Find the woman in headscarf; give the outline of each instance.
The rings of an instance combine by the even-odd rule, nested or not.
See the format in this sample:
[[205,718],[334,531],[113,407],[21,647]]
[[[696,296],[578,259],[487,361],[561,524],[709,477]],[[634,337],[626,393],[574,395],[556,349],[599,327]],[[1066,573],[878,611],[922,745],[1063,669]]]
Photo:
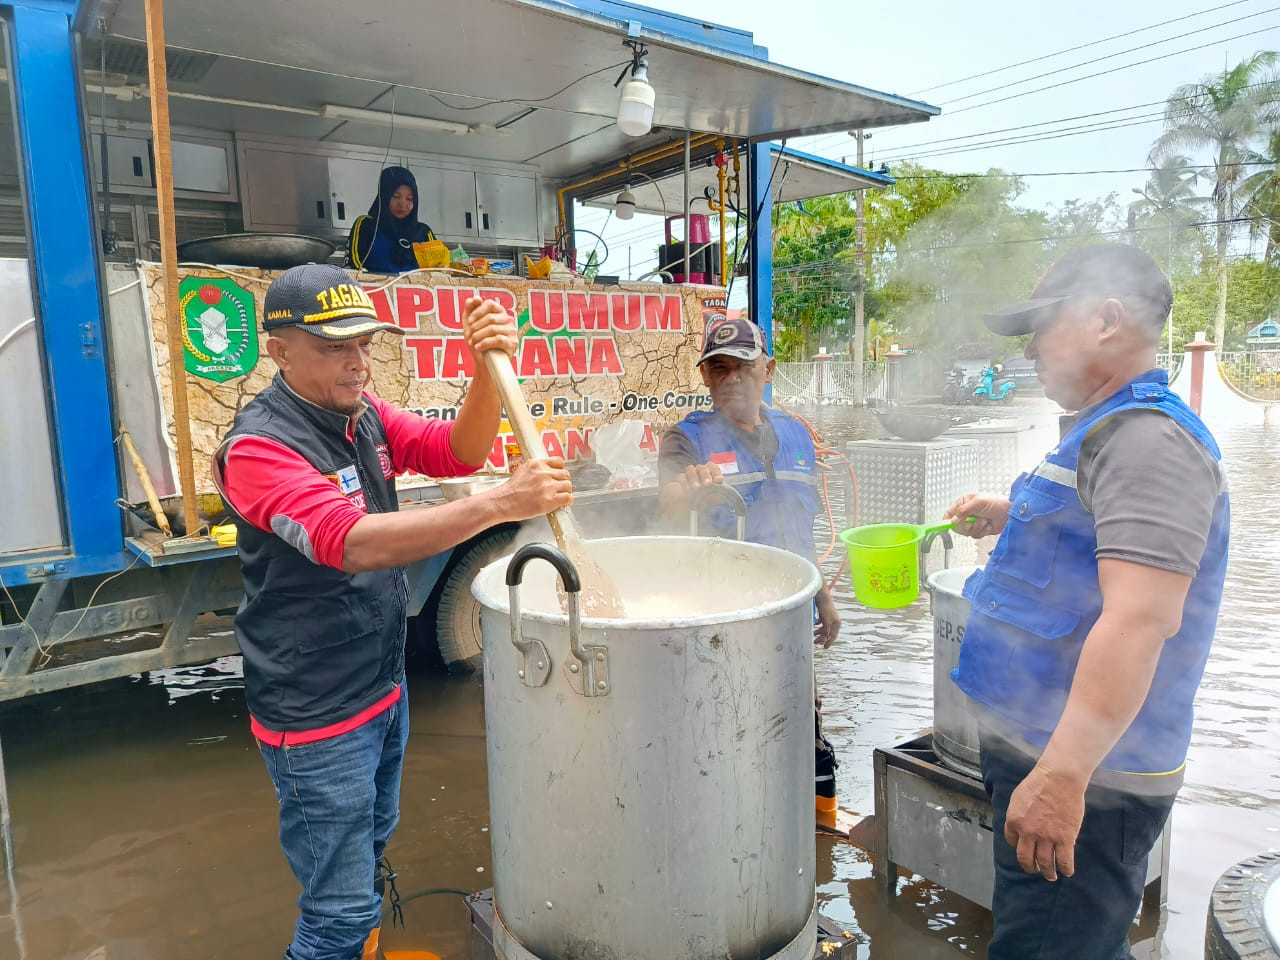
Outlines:
[[418,191],[414,175],[404,167],[392,166],[381,171],[378,196],[371,205],[368,214],[358,218],[352,226],[347,245],[347,266],[378,273],[397,273],[415,269],[417,264],[413,249],[413,243],[423,243],[436,239],[429,226],[418,221]]

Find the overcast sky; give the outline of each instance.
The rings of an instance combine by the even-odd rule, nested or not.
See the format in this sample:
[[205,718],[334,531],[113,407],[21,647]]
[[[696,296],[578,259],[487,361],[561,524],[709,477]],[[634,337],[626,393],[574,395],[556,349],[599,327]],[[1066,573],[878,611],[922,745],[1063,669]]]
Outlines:
[[[752,32],[774,62],[878,90],[911,96],[943,108],[941,115],[923,124],[876,130],[866,146],[868,166],[910,157],[949,172],[974,172],[996,167],[1019,174],[1081,172],[1070,176],[1028,177],[1022,204],[1052,206],[1073,198],[1094,199],[1115,191],[1123,204],[1147,180],[1144,172],[1089,175],[1084,171],[1146,168],[1149,146],[1161,129],[1162,102],[1180,84],[1198,81],[1261,50],[1280,49],[1280,5],[1273,0],[1078,0],[1068,3],[1016,0],[919,0],[910,4],[857,4],[835,0],[696,0],[667,0],[652,5]],[[630,245],[633,265],[653,260],[657,219],[638,216],[628,223],[608,222],[603,231],[612,251],[604,272],[625,274]],[[833,134],[793,142],[798,148],[853,163],[854,141],[845,134]],[[1038,136],[1100,123],[1116,127],[1016,144],[972,146],[1000,138]],[[606,218],[591,211],[579,223],[597,230]],[[651,74],[661,97],[660,70]],[[590,238],[579,237],[580,246],[589,249]],[[998,71],[969,81],[964,77]]]

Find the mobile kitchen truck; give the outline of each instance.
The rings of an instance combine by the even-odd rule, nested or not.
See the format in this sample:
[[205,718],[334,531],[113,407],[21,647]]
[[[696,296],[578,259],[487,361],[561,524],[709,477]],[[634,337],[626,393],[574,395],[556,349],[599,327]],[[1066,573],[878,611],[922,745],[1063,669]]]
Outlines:
[[[209,477],[209,457],[239,407],[267,383],[274,370],[261,345],[262,296],[275,271],[256,258],[275,236],[342,240],[373,197],[382,166],[403,164],[418,177],[421,216],[449,246],[492,261],[586,260],[574,223],[575,204],[609,206],[626,190],[641,210],[676,217],[722,211],[719,245],[664,250],[664,275],[617,285],[440,270],[385,277],[359,274],[381,312],[408,335],[379,343],[373,386],[384,398],[432,416],[450,417],[465,391],[469,360],[458,333],[459,304],[478,289],[520,315],[525,333],[516,367],[549,447],[575,461],[589,453],[593,431],[621,417],[644,421],[640,442],[651,453],[663,428],[707,402],[695,368],[705,316],[725,309],[724,284],[741,271],[754,319],[770,332],[772,204],[889,183],[889,178],[784,149],[787,137],[928,120],[936,108],[773,64],[749,33],[627,3],[532,0],[219,1],[151,0],[18,0],[0,5],[7,106],[0,110],[0,484],[5,493],[0,549],[0,700],[234,654],[234,639],[224,630],[192,630],[201,614],[235,609],[241,593],[236,549],[207,534],[222,512]],[[496,529],[410,570],[417,643],[438,643],[448,663],[474,659],[479,644],[468,581],[511,533]],[[651,489],[580,492],[578,507],[616,533],[628,501],[652,511]],[[618,80],[642,78],[653,87],[652,127],[637,137],[620,131]],[[248,255],[179,265],[171,252],[189,240],[243,233],[258,236]],[[429,478],[405,478],[404,509],[431,509],[441,492]],[[168,509],[175,535],[166,536],[148,505],[153,498]],[[726,228],[738,231],[738,270],[727,258]],[[505,470],[506,444],[498,438],[490,466]]]

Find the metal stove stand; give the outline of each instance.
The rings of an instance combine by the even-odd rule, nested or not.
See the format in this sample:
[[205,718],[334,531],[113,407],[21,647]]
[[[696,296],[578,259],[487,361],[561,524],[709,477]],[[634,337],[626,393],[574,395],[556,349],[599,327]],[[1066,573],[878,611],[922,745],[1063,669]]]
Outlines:
[[[875,877],[886,898],[896,897],[900,869],[921,876],[989,910],[994,882],[992,812],[982,781],[945,767],[934,752],[930,733],[895,747],[874,750],[874,820],[872,832]],[[1166,901],[1171,831],[1168,823],[1149,857],[1146,887],[1141,908],[1144,920],[1149,913],[1156,916]]]

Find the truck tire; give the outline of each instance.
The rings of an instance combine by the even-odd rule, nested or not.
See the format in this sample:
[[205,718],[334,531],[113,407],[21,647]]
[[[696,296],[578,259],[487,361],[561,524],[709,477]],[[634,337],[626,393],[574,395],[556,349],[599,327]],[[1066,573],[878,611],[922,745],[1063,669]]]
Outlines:
[[1265,926],[1263,909],[1267,891],[1280,880],[1280,853],[1271,852],[1240,862],[1223,873],[1214,887],[1208,912],[1204,955],[1207,960],[1278,960],[1277,944]]
[[515,537],[516,526],[489,530],[456,549],[429,598],[422,616],[434,624],[434,638],[444,665],[450,672],[467,673],[480,669],[482,661],[482,646],[479,617],[481,607],[470,591],[472,582],[481,569],[508,551]]

